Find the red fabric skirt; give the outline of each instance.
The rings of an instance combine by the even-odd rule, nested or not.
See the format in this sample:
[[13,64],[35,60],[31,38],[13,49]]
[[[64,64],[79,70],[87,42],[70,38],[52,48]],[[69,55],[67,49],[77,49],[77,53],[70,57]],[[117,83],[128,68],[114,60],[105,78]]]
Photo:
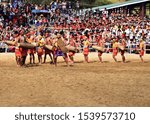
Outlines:
[[28,54],[34,54],[35,53],[35,49],[28,49]]
[[20,48],[15,48],[15,56],[17,57],[21,57],[22,56]]
[[38,46],[37,53],[39,55],[43,55],[43,48],[39,47]]
[[140,50],[140,56],[144,56],[144,50]]
[[75,54],[75,52],[71,51],[69,51],[69,56],[74,56]]
[[89,49],[88,48],[84,48],[83,50],[83,54],[86,55],[90,54],[89,53]]
[[113,49],[113,56],[117,56],[118,52],[118,50],[117,49]]

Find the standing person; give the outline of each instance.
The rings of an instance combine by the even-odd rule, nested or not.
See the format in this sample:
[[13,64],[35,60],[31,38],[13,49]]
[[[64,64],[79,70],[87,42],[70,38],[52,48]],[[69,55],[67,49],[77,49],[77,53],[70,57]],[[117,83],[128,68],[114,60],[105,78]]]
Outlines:
[[21,66],[25,65],[25,62],[27,54],[27,50],[24,48],[20,48],[18,45],[18,43],[20,43],[24,42],[24,39],[22,35],[20,35],[22,34],[17,31],[14,31],[14,38],[15,52],[17,66],[21,67]]
[[[51,54],[53,54],[53,51],[48,49],[46,47],[43,49],[45,49],[44,62],[45,64],[47,55],[49,55],[49,56],[51,60],[50,64],[53,64],[53,59]],[[53,46],[52,45],[52,40],[49,35],[50,32],[48,31],[46,31],[45,36],[45,45]]]
[[112,45],[113,51],[113,58],[115,61],[116,63],[117,61],[116,57],[118,53],[118,39],[116,38],[113,39],[113,45],[112,43],[113,47]]
[[42,36],[40,34],[37,39],[38,46],[37,49],[38,60],[39,64],[42,64],[42,60],[43,50],[44,40]]
[[[29,50],[28,48],[28,53],[30,56],[30,64],[32,64],[32,60],[34,65],[35,63],[35,55],[34,57],[35,52],[35,48],[30,48]],[[28,43],[32,43],[36,41],[35,40],[34,36],[30,34],[30,33],[29,31],[26,35],[26,40]]]
[[[104,38],[103,40],[102,35],[98,36],[96,34],[96,39],[97,45],[103,49],[104,47]],[[103,61],[102,62],[102,57],[103,51],[98,50],[98,57],[100,62],[102,63]]]
[[[69,50],[69,56],[71,64],[74,64],[74,57],[73,56],[75,55],[75,51],[73,51]],[[76,49],[76,44],[74,38],[72,36],[69,41],[69,46],[75,47]]]
[[[65,47],[66,46],[62,46],[60,47],[58,42],[60,42],[57,40],[61,40],[61,42],[65,42],[64,41],[64,40],[60,34],[57,34],[56,38],[55,36],[53,40],[54,48],[54,63],[56,67],[57,65],[57,57],[59,56],[63,56],[64,59],[68,67],[68,56],[66,52],[62,52],[61,47]],[[61,43],[63,44],[65,43]]]
[[144,42],[141,38],[140,41],[139,45],[140,51],[139,55],[142,63],[143,62],[144,62],[143,58],[144,54]]
[[83,48],[83,53],[85,62],[89,63],[88,57],[89,51],[89,47],[90,43],[87,37],[85,36],[84,35]]
[[[21,54],[22,58],[21,56],[22,66],[25,65],[26,60],[27,56],[27,49],[25,48],[20,48],[21,50]],[[20,43],[25,43],[26,41],[25,42],[24,30],[22,30],[24,29],[20,30],[20,36],[19,37]]]
[[120,43],[121,46],[120,53],[122,57],[122,62],[125,63],[125,59],[126,60],[124,55],[126,46],[126,42],[124,37],[121,41],[121,45]]
[[17,66],[21,66],[21,59],[22,55],[21,57],[21,51],[19,47],[18,48],[17,44],[19,41],[19,32],[18,31],[14,31],[14,40],[15,50],[15,54]]

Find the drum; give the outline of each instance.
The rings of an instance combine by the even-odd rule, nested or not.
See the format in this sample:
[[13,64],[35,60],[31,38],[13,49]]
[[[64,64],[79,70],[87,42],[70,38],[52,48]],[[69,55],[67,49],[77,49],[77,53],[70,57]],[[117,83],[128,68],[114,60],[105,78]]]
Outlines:
[[67,53],[68,51],[68,50],[65,46],[65,44],[61,38],[59,38],[57,42],[57,43],[59,47],[63,53]]
[[49,45],[45,45],[45,48],[49,50],[53,50],[53,46]]
[[70,51],[74,51],[75,53],[76,49],[76,48],[72,46],[69,45],[65,47]]
[[102,52],[104,51],[103,47],[93,45],[92,48]]
[[15,46],[14,42],[12,41],[4,41],[5,44]]
[[18,47],[27,48],[28,49],[35,48],[37,46],[35,44],[25,43],[18,43]]
[[120,50],[125,50],[124,46],[118,45],[120,46],[118,46]]

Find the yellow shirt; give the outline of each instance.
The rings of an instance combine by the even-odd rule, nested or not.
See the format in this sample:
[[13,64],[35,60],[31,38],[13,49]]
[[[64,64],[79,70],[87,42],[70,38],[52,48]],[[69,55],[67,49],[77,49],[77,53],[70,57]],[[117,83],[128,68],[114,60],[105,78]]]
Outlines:
[[42,39],[39,39],[38,45],[41,46],[45,45],[44,44],[44,38],[40,38]]
[[26,40],[28,43],[32,43],[32,39],[28,38],[26,38]]
[[118,43],[116,42],[113,43],[113,48],[117,48],[118,47]]
[[140,42],[139,47],[141,48],[139,49],[144,49],[144,42],[142,42],[144,41]]
[[83,43],[84,47],[88,47],[90,43],[88,40],[85,40]]

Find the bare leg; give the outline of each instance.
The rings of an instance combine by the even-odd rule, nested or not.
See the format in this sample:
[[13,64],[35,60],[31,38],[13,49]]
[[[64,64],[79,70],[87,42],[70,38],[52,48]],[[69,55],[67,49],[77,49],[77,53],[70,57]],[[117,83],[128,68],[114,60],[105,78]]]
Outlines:
[[51,60],[50,64],[53,64],[53,56],[52,58],[51,53],[49,53],[49,56]]
[[32,64],[32,54],[30,52],[30,64]]
[[71,60],[71,64],[75,63],[74,62],[74,60],[73,56],[69,56],[70,60]]
[[40,62],[42,65],[42,56],[40,56]]
[[140,56],[141,62],[145,62],[144,61],[141,55]]
[[98,54],[99,61],[102,63],[102,52],[99,51]]
[[23,56],[21,61],[22,65],[25,65],[26,57],[27,56]]
[[32,54],[33,58],[33,64],[35,64],[35,58],[34,54]]
[[65,61],[68,67],[68,57],[66,53],[65,53],[63,58],[64,58]]
[[114,59],[116,63],[117,61],[117,60],[113,54],[113,59]]
[[44,57],[44,62],[43,63],[47,62],[46,61],[46,58],[47,54],[45,54]]
[[38,54],[38,60],[40,64],[40,56]]
[[17,57],[17,64],[19,67],[22,66],[22,58],[21,57]]
[[54,62],[56,68],[57,65],[57,57],[54,57]]
[[88,55],[84,55],[85,61],[86,62],[88,63],[89,62],[88,59]]
[[16,56],[16,61],[18,68],[20,65],[20,58]]
[[102,58],[99,54],[98,58],[99,56],[99,60],[102,64]]
[[124,64],[125,62],[125,57],[126,56],[122,55],[122,60]]

